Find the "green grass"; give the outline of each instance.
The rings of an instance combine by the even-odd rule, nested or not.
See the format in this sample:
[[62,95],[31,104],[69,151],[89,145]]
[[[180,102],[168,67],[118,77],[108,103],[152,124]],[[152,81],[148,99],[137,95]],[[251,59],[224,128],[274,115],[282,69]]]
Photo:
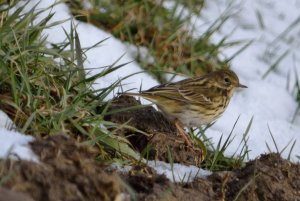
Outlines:
[[292,139],[290,139],[290,140],[280,151],[279,146],[277,141],[276,143],[276,139],[275,139],[269,126],[268,127],[269,133],[272,139],[272,142],[275,148],[275,150],[272,150],[270,145],[266,141],[266,145],[268,149],[268,150],[270,153],[273,152],[277,153],[281,156],[283,157],[282,155],[285,151],[290,145],[290,149],[289,150],[287,159],[289,160],[291,159],[291,155],[295,146],[297,141]]
[[[297,68],[295,67],[296,82],[292,89],[293,89],[292,92],[295,96],[295,98],[298,104],[297,108],[293,116],[293,118],[292,122],[294,122],[296,118],[296,117],[299,113],[300,109],[299,111],[300,107],[300,81],[297,75],[298,75]],[[288,76],[287,83],[290,83],[290,80]],[[290,87],[288,86],[290,85],[287,85],[287,89],[288,91]]]
[[74,137],[80,140],[95,145],[99,150],[99,158],[108,159],[116,157],[130,157],[137,158],[139,157],[130,147],[127,140],[115,135],[115,130],[124,127],[129,127],[126,125],[118,125],[105,120],[109,103],[103,99],[119,84],[121,80],[116,82],[110,86],[102,89],[94,90],[91,86],[94,81],[127,64],[117,65],[113,64],[98,74],[86,78],[83,64],[85,57],[84,52],[90,48],[82,49],[76,30],[72,26],[70,33],[65,32],[67,40],[60,44],[54,44],[50,47],[46,47],[45,38],[41,36],[41,31],[46,28],[57,24],[61,22],[49,24],[52,14],[42,20],[37,24],[32,23],[43,10],[39,11],[32,10],[26,13],[22,13],[23,7],[19,8],[11,15],[7,15],[10,8],[0,10],[2,22],[0,26],[0,35],[1,39],[0,50],[1,57],[0,64],[0,108],[10,116],[16,124],[20,131],[31,135],[43,137],[49,135],[63,133]]
[[253,122],[253,118],[249,121],[248,125],[243,134],[243,137],[236,149],[241,151],[238,154],[236,150],[236,152],[230,156],[226,156],[225,153],[226,149],[230,146],[236,136],[232,135],[236,125],[239,119],[239,117],[234,124],[231,131],[225,140],[223,140],[223,136],[222,134],[217,144],[218,145],[214,145],[209,138],[205,135],[205,131],[209,126],[203,129],[200,128],[196,134],[193,130],[191,134],[201,140],[205,144],[207,151],[205,158],[201,166],[212,171],[229,170],[240,168],[244,165],[245,158],[247,159],[249,150],[247,144],[249,136],[248,135]]

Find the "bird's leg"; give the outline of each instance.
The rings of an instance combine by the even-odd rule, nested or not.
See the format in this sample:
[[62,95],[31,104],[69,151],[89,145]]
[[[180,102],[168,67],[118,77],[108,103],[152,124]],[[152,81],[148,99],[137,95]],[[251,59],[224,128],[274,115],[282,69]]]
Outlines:
[[189,136],[184,130],[182,126],[182,124],[177,118],[175,121],[175,125],[178,131],[178,132],[183,138],[187,144],[187,145],[192,146],[193,143],[192,142]]

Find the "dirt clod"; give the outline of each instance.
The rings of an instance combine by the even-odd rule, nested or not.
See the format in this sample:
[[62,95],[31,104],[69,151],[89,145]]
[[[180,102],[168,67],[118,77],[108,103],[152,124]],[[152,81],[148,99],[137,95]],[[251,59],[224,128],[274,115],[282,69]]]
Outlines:
[[10,177],[4,182],[4,186],[10,189],[27,194],[35,200],[54,201],[65,200],[63,201],[100,200],[107,201],[114,200],[122,191],[122,187],[119,176],[113,173],[108,173],[104,171],[105,165],[94,160],[96,152],[89,146],[76,143],[73,139],[62,135],[49,137],[47,140],[40,139],[35,141],[31,144],[33,150],[40,158],[41,163],[36,163],[28,161],[1,160],[0,165],[0,178]]
[[[269,154],[267,155],[262,155],[259,159],[251,161],[242,169],[234,172],[234,175],[230,179],[227,186],[227,195],[226,193],[227,200],[233,200],[240,192],[240,194],[237,200],[262,201],[266,200],[295,201],[300,201],[300,164],[294,164],[287,160],[282,159],[278,154]],[[246,186],[245,190],[241,190]]]
[[135,190],[136,194],[136,199],[140,201],[181,201],[192,200],[190,201],[198,200],[205,201],[218,200],[219,195],[218,192],[214,192],[212,186],[212,182],[208,180],[204,179],[199,179],[195,182],[189,184],[183,183],[173,183],[169,180],[163,175],[159,175],[151,169],[141,166],[135,167],[134,169],[127,174],[123,176],[124,180]]
[[[156,111],[153,107],[149,106],[133,110],[116,113],[107,118],[110,121],[121,124],[128,122],[129,125],[149,134],[149,136],[127,129],[122,130],[119,134],[125,136],[139,152],[146,152],[147,159],[154,160],[159,160],[169,162],[169,154],[172,153],[172,160],[175,162],[190,165],[200,166],[203,159],[203,153],[199,146],[194,145],[192,146],[187,146],[181,136],[178,136],[175,126],[160,112]],[[113,100],[110,110],[114,110],[136,106],[137,107],[142,105],[134,98],[125,96],[121,96]]]

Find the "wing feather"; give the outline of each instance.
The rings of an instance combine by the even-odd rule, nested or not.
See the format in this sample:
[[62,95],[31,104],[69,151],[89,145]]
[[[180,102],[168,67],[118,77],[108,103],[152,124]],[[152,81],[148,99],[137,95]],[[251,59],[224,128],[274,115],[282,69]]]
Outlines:
[[169,83],[157,86],[141,93],[148,96],[152,95],[153,96],[158,96],[163,97],[169,99],[177,100],[183,102],[189,103],[193,102],[199,104],[205,105],[209,105],[213,104],[213,94],[215,93],[211,93],[211,88],[206,87],[206,83],[205,85],[206,80],[203,76],[199,78],[192,78],[173,83]]

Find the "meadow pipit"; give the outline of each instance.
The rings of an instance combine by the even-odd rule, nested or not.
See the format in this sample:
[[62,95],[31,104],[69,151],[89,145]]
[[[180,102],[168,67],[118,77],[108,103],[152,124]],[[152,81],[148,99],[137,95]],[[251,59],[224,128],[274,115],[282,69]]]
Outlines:
[[216,120],[225,110],[235,90],[240,87],[243,88],[248,88],[244,85],[240,84],[237,76],[232,70],[219,70],[200,77],[190,78],[178,82],[163,84],[139,93],[125,93],[125,95],[142,97],[156,104],[161,111],[165,114],[168,119],[175,122],[176,127],[188,145],[192,145],[191,141],[187,136],[182,126],[193,127],[199,127],[210,123]]

